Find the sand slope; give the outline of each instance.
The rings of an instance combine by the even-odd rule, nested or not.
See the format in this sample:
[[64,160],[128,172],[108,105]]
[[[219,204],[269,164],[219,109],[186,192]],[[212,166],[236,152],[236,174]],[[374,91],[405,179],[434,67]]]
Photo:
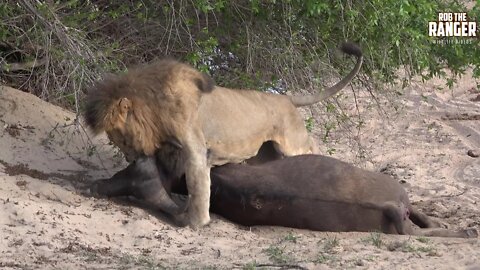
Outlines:
[[[69,112],[42,101],[34,96],[6,87],[0,87],[0,233],[0,269],[158,269],[165,268],[180,269],[251,269],[263,265],[268,269],[313,269],[349,268],[372,269],[480,269],[480,240],[425,238],[406,236],[390,236],[373,233],[327,233],[271,227],[246,228],[237,226],[214,216],[211,225],[198,231],[174,227],[161,215],[151,209],[143,210],[138,204],[124,200],[107,200],[90,198],[82,195],[91,180],[108,176],[125,165],[103,136],[93,139],[93,149],[84,130],[71,124],[75,116]],[[480,102],[475,100],[479,94],[472,92],[475,84],[471,78],[466,77],[452,92],[437,90],[445,82],[439,81],[412,85],[398,103],[399,111],[386,118],[371,108],[372,100],[366,93],[357,98],[363,118],[368,119],[356,137],[362,144],[364,159],[357,159],[354,142],[338,130],[331,134],[331,140],[321,148],[325,151],[336,148],[334,156],[374,170],[382,170],[404,183],[414,204],[430,215],[441,218],[447,227],[474,227],[480,230],[480,158],[473,158],[467,155],[468,150],[480,151]],[[323,131],[317,126],[317,136],[321,136]],[[347,109],[355,112],[356,106]]]

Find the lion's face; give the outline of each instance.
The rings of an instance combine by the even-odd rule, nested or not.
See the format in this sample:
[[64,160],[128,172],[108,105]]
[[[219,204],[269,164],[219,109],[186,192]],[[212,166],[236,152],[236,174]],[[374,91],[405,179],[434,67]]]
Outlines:
[[109,123],[105,129],[108,137],[113,144],[120,148],[125,157],[128,162],[135,160],[141,153],[143,149],[136,149],[135,146],[139,144],[135,142],[135,136],[131,132],[130,121],[131,123],[130,116],[131,101],[125,98],[113,103],[117,105],[115,105],[110,108],[109,116]]
[[121,151],[124,155],[127,161],[127,162],[131,162],[135,160],[140,154],[140,153],[135,150],[133,146],[133,140],[131,135],[122,133],[120,130],[116,129],[111,129],[113,130],[107,131],[107,135],[110,141],[115,145],[120,148]]
[[134,113],[132,101],[126,98],[122,98],[110,108],[108,125],[106,125],[105,130],[110,141],[118,147],[124,154],[127,161],[130,162],[135,160],[140,156],[145,155],[149,156],[153,155],[158,145],[155,142],[155,137],[151,135],[154,132],[149,132],[144,123],[139,120]]

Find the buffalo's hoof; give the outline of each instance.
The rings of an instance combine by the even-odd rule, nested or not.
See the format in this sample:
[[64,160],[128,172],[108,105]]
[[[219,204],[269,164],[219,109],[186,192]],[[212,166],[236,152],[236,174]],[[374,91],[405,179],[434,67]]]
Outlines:
[[175,216],[173,216],[173,221],[176,226],[181,227],[187,227],[189,224],[189,220],[188,215],[187,213],[183,213]]
[[478,236],[478,231],[476,229],[472,228],[468,228],[468,229],[463,230],[463,234],[464,233],[466,238],[477,238]]

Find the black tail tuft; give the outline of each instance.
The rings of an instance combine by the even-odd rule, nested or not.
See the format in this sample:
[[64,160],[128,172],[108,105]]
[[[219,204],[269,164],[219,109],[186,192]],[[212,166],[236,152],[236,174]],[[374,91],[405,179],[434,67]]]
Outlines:
[[342,44],[340,48],[344,53],[357,56],[358,57],[362,57],[363,54],[361,48],[356,44],[352,42],[346,42]]

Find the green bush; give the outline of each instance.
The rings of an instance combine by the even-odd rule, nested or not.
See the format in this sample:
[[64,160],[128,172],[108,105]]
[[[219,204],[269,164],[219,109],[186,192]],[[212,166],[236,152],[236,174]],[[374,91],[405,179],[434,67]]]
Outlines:
[[[436,20],[438,11],[466,11],[465,7],[457,1],[397,0],[337,1],[315,0],[250,0],[228,1],[224,0],[160,1],[149,0],[111,1],[83,1],[77,0],[61,1],[5,0],[0,5],[0,82],[32,92],[50,101],[79,109],[79,102],[85,90],[105,72],[120,72],[133,65],[168,55],[187,61],[204,71],[210,72],[218,84],[237,88],[242,87],[266,90],[305,89],[309,91],[320,88],[328,77],[352,68],[339,60],[332,50],[345,40],[357,41],[363,48],[365,56],[364,74],[373,80],[368,81],[392,83],[400,79],[407,81],[412,76],[420,74],[426,79],[436,76],[445,76],[445,68],[452,71],[451,82],[469,67],[473,67],[475,76],[480,77],[480,57],[478,39],[472,39],[469,44],[437,45],[427,36],[428,22]],[[479,1],[469,12],[470,18],[479,18]],[[398,68],[403,68],[407,74],[405,78],[396,78]]]

